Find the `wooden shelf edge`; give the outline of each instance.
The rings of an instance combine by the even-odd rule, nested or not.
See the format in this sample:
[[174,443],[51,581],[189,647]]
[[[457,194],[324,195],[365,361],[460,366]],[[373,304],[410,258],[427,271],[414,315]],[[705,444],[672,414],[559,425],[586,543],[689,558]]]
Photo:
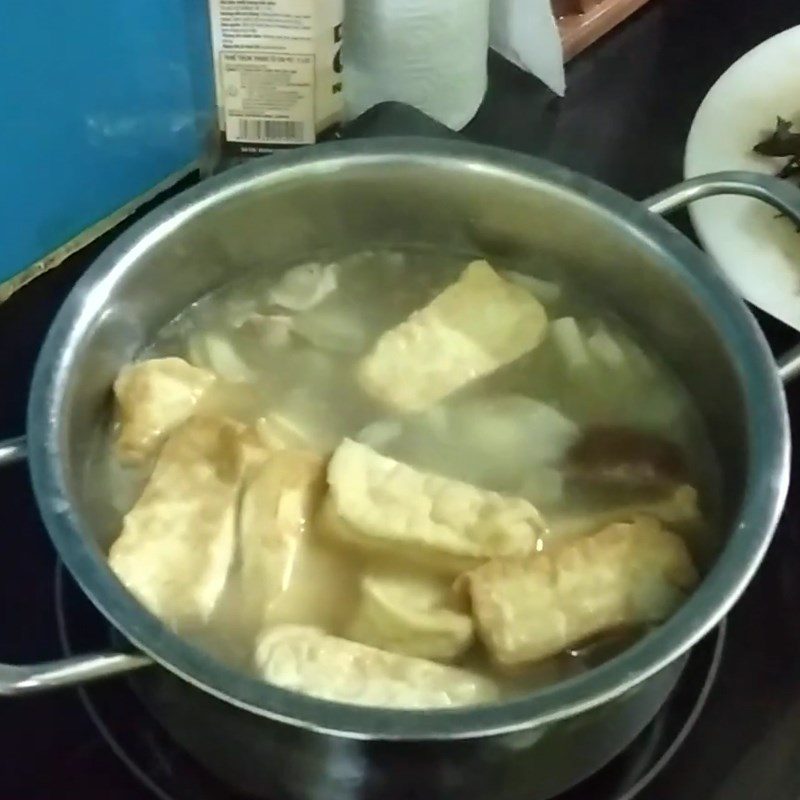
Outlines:
[[581,13],[562,16],[558,21],[564,52],[564,60],[569,60],[611,30],[644,5],[649,0],[602,0]]

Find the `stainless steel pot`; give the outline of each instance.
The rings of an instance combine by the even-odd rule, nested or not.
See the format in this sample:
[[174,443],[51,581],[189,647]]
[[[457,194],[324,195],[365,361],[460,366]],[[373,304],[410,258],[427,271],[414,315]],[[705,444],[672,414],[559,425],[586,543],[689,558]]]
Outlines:
[[[754,574],[776,526],[788,484],[790,430],[780,381],[798,372],[800,357],[793,352],[776,368],[759,329],[730,286],[697,248],[656,215],[710,194],[733,192],[760,197],[800,223],[800,193],[788,184],[765,176],[731,173],[693,180],[642,204],[555,165],[511,153],[459,142],[418,139],[378,139],[326,145],[258,161],[209,180],[164,204],[120,237],[78,282],[55,319],[39,358],[29,401],[27,451],[37,501],[58,553],[88,596],[138,652],[97,654],[44,665],[0,667],[0,692],[20,694],[129,671],[146,701],[175,737],[225,779],[264,797],[438,797],[548,798],[584,777],[622,749],[656,713],[677,680],[688,649],[721,620]],[[233,672],[170,632],[125,591],[106,565],[104,553],[116,532],[103,523],[85,466],[93,433],[106,420],[111,380],[161,326],[197,297],[251,268],[276,271],[300,260],[379,244],[430,245],[467,255],[554,261],[630,321],[683,378],[705,418],[722,470],[727,545],[697,591],[672,619],[614,660],[592,671],[529,696],[489,706],[446,711],[402,712],[334,704],[291,693]],[[0,462],[25,455],[24,439],[0,448]]]

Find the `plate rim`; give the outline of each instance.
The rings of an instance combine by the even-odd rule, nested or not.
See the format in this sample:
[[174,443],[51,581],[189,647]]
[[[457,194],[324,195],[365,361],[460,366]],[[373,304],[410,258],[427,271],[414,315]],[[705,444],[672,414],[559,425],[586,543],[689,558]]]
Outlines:
[[[684,147],[682,168],[684,181],[709,173],[705,170],[698,170],[693,162],[693,145],[696,141],[699,122],[707,111],[707,107],[720,86],[736,71],[745,69],[748,62],[753,61],[766,51],[775,48],[779,43],[796,37],[800,40],[800,23],[773,35],[746,51],[726,68],[716,79],[705,93],[693,116]],[[786,314],[776,312],[774,308],[768,307],[751,297],[749,291],[745,291],[720,253],[714,236],[708,234],[707,225],[702,218],[701,206],[696,203],[689,205],[688,210],[694,232],[702,248],[731,282],[745,301],[784,324],[800,332],[800,293],[797,298],[797,319],[791,321]],[[797,95],[800,96],[800,84]],[[731,169],[739,168],[732,165]]]

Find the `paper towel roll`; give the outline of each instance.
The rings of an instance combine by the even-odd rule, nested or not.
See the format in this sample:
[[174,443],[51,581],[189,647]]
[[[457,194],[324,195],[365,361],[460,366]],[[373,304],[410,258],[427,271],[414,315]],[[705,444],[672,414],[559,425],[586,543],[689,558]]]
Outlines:
[[538,77],[556,93],[563,96],[565,92],[565,79],[562,46],[556,20],[550,0],[492,0],[490,19],[490,32],[491,46],[507,59]]
[[350,120],[377,103],[392,100],[408,103],[453,129],[460,129],[474,116],[486,91],[489,26],[489,0],[346,0],[342,54],[345,115]]

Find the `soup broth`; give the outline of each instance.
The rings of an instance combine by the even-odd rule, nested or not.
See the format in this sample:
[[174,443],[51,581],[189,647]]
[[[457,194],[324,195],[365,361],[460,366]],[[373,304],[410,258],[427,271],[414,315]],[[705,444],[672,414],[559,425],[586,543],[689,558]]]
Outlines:
[[[452,705],[523,693],[579,672],[613,656],[662,619],[649,614],[614,611],[600,627],[591,618],[623,579],[632,581],[620,609],[651,602],[662,586],[642,601],[637,591],[649,578],[633,563],[619,567],[614,547],[654,564],[664,528],[684,543],[700,571],[716,549],[716,469],[703,424],[686,390],[658,356],[605,306],[563,279],[534,278],[525,264],[494,267],[502,284],[531,297],[543,312],[538,343],[495,367],[462,368],[467,349],[445,364],[460,384],[430,400],[440,373],[437,348],[417,389],[416,366],[379,391],[367,388],[365,360],[377,352],[376,343],[464,278],[465,259],[412,250],[363,252],[333,261],[295,266],[275,281],[251,274],[199,300],[161,330],[139,360],[178,358],[214,377],[193,402],[193,417],[231,420],[265,452],[235,480],[198,470],[206,451],[191,456],[199,486],[232,500],[209,505],[202,514],[214,536],[225,525],[232,555],[202,587],[181,574],[179,591],[196,592],[198,616],[168,615],[129,575],[142,575],[151,543],[159,522],[134,520],[135,505],[157,495],[159,473],[175,476],[177,467],[164,464],[176,433],[139,460],[121,459],[113,444],[127,423],[124,408],[102,447],[109,527],[130,540],[125,559],[110,562],[131,591],[175,629],[236,669],[320,696],[377,705]],[[393,654],[375,674],[393,674],[395,653],[419,683],[430,682],[430,694],[405,702],[401,690],[371,693],[369,666],[356,693],[284,680],[284,650],[313,628],[319,638],[304,644],[300,658],[322,662],[320,673],[336,670],[337,641],[356,642],[343,658],[349,664]],[[316,477],[298,478],[296,485],[315,492],[295,538],[269,542],[284,505],[302,501],[283,493],[270,510],[247,489],[267,457],[277,474],[281,458],[299,476],[309,463]],[[456,487],[478,531],[482,520],[517,513],[496,556],[483,557],[447,514],[462,513]],[[564,646],[551,645],[552,630],[528,631],[503,611],[521,590],[520,615],[560,614]],[[427,537],[447,527],[461,549],[445,561]],[[450,668],[492,687],[490,694],[456,692]],[[428,503],[424,525],[409,511],[409,528],[393,527],[405,500],[416,510],[421,504]],[[666,583],[680,585],[681,600],[693,583],[672,576],[688,574],[681,554]],[[510,537],[528,524],[536,543],[524,553]],[[268,564],[256,551],[263,545],[281,554],[278,569],[248,566]],[[363,466],[370,507],[363,510],[355,475]],[[397,364],[419,344],[410,338],[396,352]],[[377,515],[382,539],[367,530],[367,514]],[[471,321],[482,313],[479,297],[466,313]],[[598,570],[605,570],[584,580],[575,564]],[[247,539],[248,518],[264,528]],[[491,348],[476,348],[476,365]],[[277,645],[274,631],[290,633]]]

